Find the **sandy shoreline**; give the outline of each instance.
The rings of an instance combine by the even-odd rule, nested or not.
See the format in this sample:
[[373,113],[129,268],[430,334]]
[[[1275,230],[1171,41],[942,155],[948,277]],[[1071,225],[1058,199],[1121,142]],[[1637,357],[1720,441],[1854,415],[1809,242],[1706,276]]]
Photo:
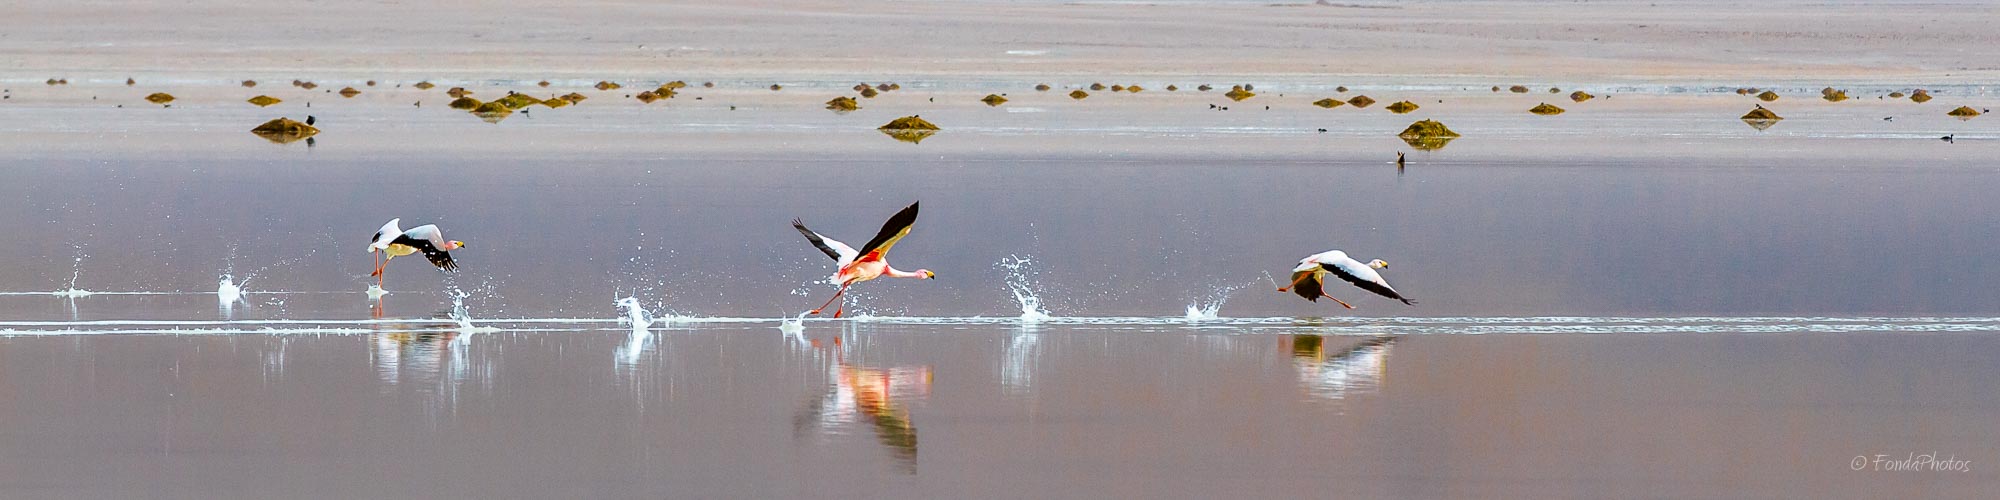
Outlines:
[[1344,7],[1298,2],[1031,3],[957,2],[853,5],[841,2],[718,2],[660,5],[647,2],[382,4],[308,3],[261,10],[213,0],[167,6],[135,2],[88,3],[33,0],[0,22],[0,81],[10,85],[64,77],[76,82],[122,82],[124,78],[185,83],[284,78],[482,81],[532,79],[572,80],[677,78],[744,81],[922,80],[934,82],[1029,81],[1097,78],[1316,81],[1341,84],[1420,85],[1545,84],[1888,85],[1984,84],[2000,80],[2000,35],[1990,28],[2000,8],[1981,2],[1882,2],[1837,6],[1791,1],[1746,8],[1727,2],[1340,2]]

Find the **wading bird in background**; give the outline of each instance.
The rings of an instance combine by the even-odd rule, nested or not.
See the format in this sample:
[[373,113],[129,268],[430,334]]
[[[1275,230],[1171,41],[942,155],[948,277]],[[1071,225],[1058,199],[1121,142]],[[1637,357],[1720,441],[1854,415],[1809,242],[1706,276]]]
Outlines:
[[[935,273],[925,269],[919,269],[913,272],[900,271],[890,266],[886,260],[886,253],[901,239],[909,233],[918,215],[918,203],[913,203],[890,218],[877,235],[859,250],[833,239],[825,237],[807,228],[801,219],[794,219],[793,226],[816,247],[837,262],[838,271],[832,278],[832,282],[839,284],[841,288],[826,303],[808,313],[816,315],[841,297],[850,285],[884,276],[900,278],[935,279]],[[844,302],[833,317],[839,318],[844,311]]]
[[376,254],[376,267],[371,275],[378,278],[377,288],[381,288],[385,265],[396,256],[403,256],[421,252],[433,265],[444,271],[455,271],[457,266],[448,252],[466,247],[464,242],[444,239],[437,225],[424,225],[405,231],[399,227],[400,218],[387,222],[375,235],[368,249],[371,254]]
[[1367,291],[1411,305],[1417,302],[1402,296],[1375,270],[1388,268],[1388,263],[1379,259],[1364,264],[1351,258],[1342,251],[1332,250],[1303,258],[1293,272],[1293,280],[1290,286],[1278,288],[1280,292],[1291,291],[1310,301],[1316,301],[1322,295],[1352,310],[1352,305],[1331,296],[1324,291],[1325,277],[1331,275],[1339,278]]

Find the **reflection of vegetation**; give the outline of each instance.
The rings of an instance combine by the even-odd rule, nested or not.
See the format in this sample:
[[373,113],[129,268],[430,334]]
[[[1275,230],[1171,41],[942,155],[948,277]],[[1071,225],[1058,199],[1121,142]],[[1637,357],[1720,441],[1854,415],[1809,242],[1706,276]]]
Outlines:
[[1422,151],[1432,151],[1441,150],[1451,142],[1456,137],[1400,137],[1405,143],[1415,149]]
[[897,140],[914,144],[918,144],[923,140],[935,135],[938,131],[932,130],[884,129],[879,131]]
[[1418,109],[1420,107],[1409,101],[1399,101],[1386,107],[1387,110],[1397,114],[1406,114]]
[[1777,124],[1779,120],[1771,119],[1750,119],[1746,118],[1741,121],[1760,131],[1768,129]]

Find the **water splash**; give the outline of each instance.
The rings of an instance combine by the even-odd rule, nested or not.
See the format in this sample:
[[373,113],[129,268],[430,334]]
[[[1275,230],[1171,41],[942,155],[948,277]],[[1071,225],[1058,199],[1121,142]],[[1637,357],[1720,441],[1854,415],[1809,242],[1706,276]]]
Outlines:
[[[459,332],[464,333],[489,333],[501,331],[497,328],[477,326],[472,321],[472,317],[463,300],[469,295],[453,286],[448,292],[452,298],[453,307],[449,317],[457,323]],[[461,341],[465,338],[459,338],[454,340]]]
[[623,317],[620,321],[630,325],[635,334],[646,331],[655,321],[653,314],[642,306],[637,298],[629,296],[615,300],[615,305],[622,311]]
[[649,329],[655,320],[652,313],[643,307],[637,298],[628,296],[617,300],[614,304],[622,310],[624,315],[619,321],[628,324],[631,330],[626,343],[615,349],[614,356],[620,366],[631,367],[638,365],[645,353],[649,351],[653,341],[653,335]]
[[236,304],[245,301],[241,285],[234,282],[232,275],[224,274],[219,281],[217,290],[218,312],[224,318],[234,318],[233,310]]
[[68,289],[51,292],[51,294],[60,297],[75,298],[86,297],[91,295],[95,292],[79,289],[77,285],[80,278],[82,263],[85,257],[81,246],[75,246],[76,252],[74,259],[73,274]]
[[1020,320],[1026,324],[1048,320],[1054,317],[1041,306],[1041,301],[1035,290],[1035,278],[1038,273],[1033,267],[1033,258],[1011,255],[1000,260],[995,266],[1006,270],[1006,285],[1021,308]]
[[[1209,293],[1207,298],[1194,300],[1186,308],[1184,319],[1190,323],[1220,320],[1219,309],[1237,292],[1257,284],[1254,280],[1248,283],[1220,287]],[[1264,277],[1269,278],[1268,272]]]
[[782,319],[777,328],[783,333],[789,336],[799,336],[804,332],[803,320],[807,313],[800,313],[796,316],[791,318]]

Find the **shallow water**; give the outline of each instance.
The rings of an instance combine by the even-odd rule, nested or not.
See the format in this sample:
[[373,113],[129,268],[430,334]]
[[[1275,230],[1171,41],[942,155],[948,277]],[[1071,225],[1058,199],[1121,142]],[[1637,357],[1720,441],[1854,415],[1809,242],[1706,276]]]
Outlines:
[[[1004,108],[932,104],[894,92],[847,116],[733,93],[645,108],[620,103],[536,111],[492,125],[385,91],[311,109],[326,129],[313,146],[268,144],[235,125],[307,112],[193,104],[172,109],[18,108],[7,132],[32,139],[0,143],[0,227],[18,237],[0,255],[0,491],[60,497],[834,496],[947,497],[1005,490],[1042,498],[1088,491],[1130,496],[1526,497],[1911,495],[1969,496],[1999,483],[1993,364],[2000,267],[1991,266],[2000,171],[1990,125],[1911,115],[1889,125],[1846,120],[1908,109],[1865,103],[1804,113],[1766,132],[1692,113],[1656,115],[1686,96],[1626,96],[1558,118],[1453,112],[1207,111],[1203,97],[1147,95],[1085,109],[1056,96],[1023,96]],[[786,321],[830,295],[831,264],[787,225],[793,217],[856,245],[909,201],[923,200],[921,219],[891,261],[937,272],[937,281],[881,280],[856,286],[848,320]],[[1335,287],[1352,311],[1271,290],[1299,257],[1331,248],[1391,262],[1386,275],[1416,307]],[[414,257],[390,265],[386,296],[371,300],[365,237],[388,218],[442,225],[464,270],[445,276]],[[1398,170],[1386,161],[1408,146],[1379,131],[1434,116],[1469,135]],[[1851,471],[1854,456],[1933,452],[1973,461],[1970,472]],[[947,130],[917,145],[874,133],[876,122],[919,110]],[[1476,110],[1508,109],[1524,96],[1469,96]]]

